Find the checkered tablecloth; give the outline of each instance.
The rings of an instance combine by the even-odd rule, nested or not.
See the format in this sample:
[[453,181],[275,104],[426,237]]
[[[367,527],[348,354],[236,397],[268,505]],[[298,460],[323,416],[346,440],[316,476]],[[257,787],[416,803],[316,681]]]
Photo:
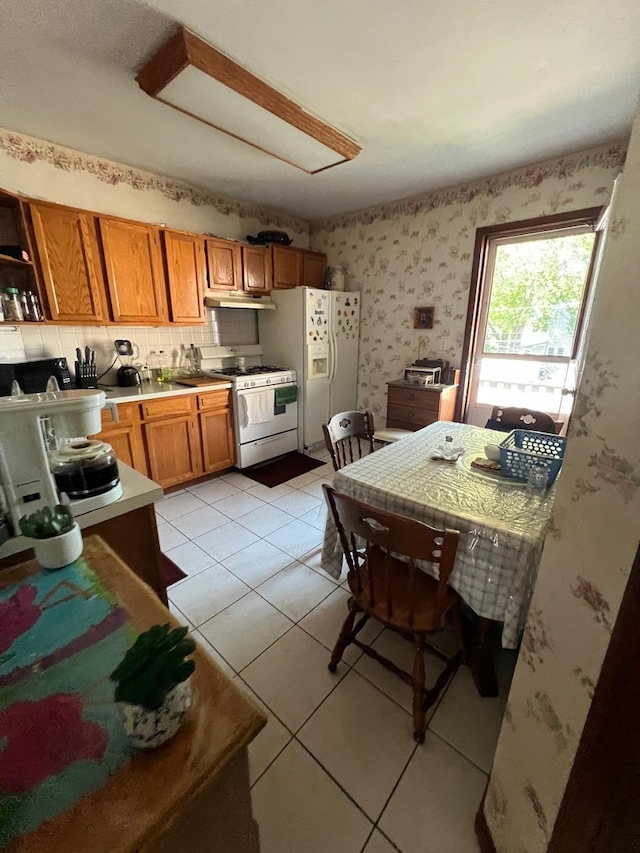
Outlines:
[[[336,472],[333,481],[335,490],[377,507],[418,519],[434,527],[458,529],[460,536],[455,566],[450,582],[470,608],[480,616],[503,622],[502,646],[515,649],[524,623],[550,518],[555,490],[553,485],[544,497],[530,494],[524,485],[507,484],[469,471],[461,462],[451,463],[432,460],[432,456],[448,435],[453,435],[453,446],[464,446],[465,454],[483,455],[484,444],[501,442],[506,434],[462,424],[437,422]],[[336,579],[341,573],[342,551],[333,520],[329,514],[325,529],[321,565]],[[434,574],[434,567],[424,564],[424,569]]]

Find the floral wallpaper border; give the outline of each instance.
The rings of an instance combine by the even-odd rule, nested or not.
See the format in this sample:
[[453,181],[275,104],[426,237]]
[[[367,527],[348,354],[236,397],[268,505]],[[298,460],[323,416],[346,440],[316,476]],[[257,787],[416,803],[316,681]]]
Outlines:
[[539,162],[535,164],[468,183],[399,200],[361,210],[313,221],[310,226],[312,234],[321,231],[334,231],[338,229],[371,224],[377,221],[391,220],[404,215],[414,215],[431,211],[444,206],[469,203],[481,196],[496,198],[509,188],[533,189],[549,178],[566,179],[587,168],[598,166],[620,170],[625,162],[627,141],[619,140],[606,146]]
[[124,184],[136,190],[144,191],[153,190],[176,202],[185,201],[197,207],[210,206],[223,215],[237,215],[243,218],[254,218],[265,224],[293,230],[304,233],[309,230],[307,221],[271,209],[244,203],[205,192],[182,182],[158,176],[152,173],[86,154],[73,149],[0,128],[0,150],[14,159],[27,163],[43,162],[65,172],[85,172],[110,185]]

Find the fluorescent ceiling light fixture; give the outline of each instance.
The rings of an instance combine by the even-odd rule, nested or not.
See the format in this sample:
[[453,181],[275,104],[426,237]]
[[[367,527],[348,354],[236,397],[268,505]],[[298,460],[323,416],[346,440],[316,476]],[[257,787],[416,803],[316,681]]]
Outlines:
[[355,142],[311,114],[186,29],[180,28],[145,64],[136,77],[138,84],[150,96],[208,125],[310,174],[315,174],[354,158],[362,150]]

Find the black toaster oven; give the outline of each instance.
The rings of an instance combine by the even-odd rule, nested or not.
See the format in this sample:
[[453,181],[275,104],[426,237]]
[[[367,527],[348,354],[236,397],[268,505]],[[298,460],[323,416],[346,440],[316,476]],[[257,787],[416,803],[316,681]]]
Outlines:
[[44,358],[18,362],[0,362],[0,396],[10,396],[12,388],[12,383],[16,381],[23,393],[33,393],[44,392],[48,381],[51,376],[55,377],[61,390],[72,390],[71,379],[66,359],[62,357],[55,358]]

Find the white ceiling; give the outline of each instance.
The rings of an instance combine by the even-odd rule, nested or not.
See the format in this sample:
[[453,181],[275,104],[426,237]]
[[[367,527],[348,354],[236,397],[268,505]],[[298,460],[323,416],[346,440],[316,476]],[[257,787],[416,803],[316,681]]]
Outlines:
[[[640,4],[635,0],[455,0],[319,0],[152,0],[145,4],[131,0],[2,0],[0,22],[0,126],[183,180],[210,191],[288,211],[312,219],[424,192],[623,137],[628,133],[640,90]],[[311,177],[220,133],[148,97],[136,86],[135,71],[162,41],[177,20],[322,119],[351,136],[364,150],[355,160]]]

